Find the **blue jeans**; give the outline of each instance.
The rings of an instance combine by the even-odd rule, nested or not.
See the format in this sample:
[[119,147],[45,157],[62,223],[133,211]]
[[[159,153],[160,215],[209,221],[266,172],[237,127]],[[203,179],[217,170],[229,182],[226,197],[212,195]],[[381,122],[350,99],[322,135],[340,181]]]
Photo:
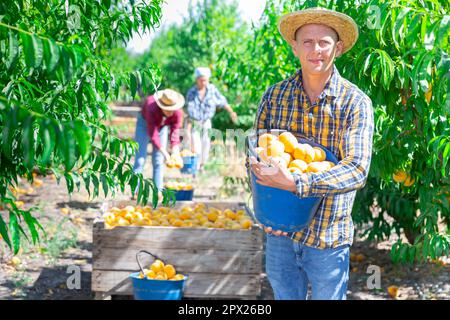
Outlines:
[[[135,161],[133,169],[134,173],[142,173],[145,165],[147,154],[147,147],[150,140],[147,130],[147,123],[140,113],[139,113],[137,117],[136,129],[135,134],[135,140],[139,146],[135,157]],[[152,158],[153,175],[152,177],[156,186],[160,191],[163,187],[164,161],[164,157],[162,153],[153,145]],[[164,126],[160,131],[160,135],[159,133],[162,148],[166,148],[167,144],[168,136],[168,127]]]
[[311,286],[312,300],[345,300],[349,275],[349,245],[345,245],[334,249],[319,249],[306,246],[294,241],[290,238],[285,236],[276,236],[268,234],[266,242],[266,272],[276,300],[306,300],[308,291],[308,282]]

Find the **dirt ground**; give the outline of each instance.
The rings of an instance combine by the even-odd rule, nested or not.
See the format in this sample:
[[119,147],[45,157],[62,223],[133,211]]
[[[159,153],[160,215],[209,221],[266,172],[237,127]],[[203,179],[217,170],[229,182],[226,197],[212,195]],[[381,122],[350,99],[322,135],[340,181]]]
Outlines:
[[[91,288],[92,254],[92,227],[94,218],[100,215],[100,207],[105,199],[101,198],[90,200],[84,188],[69,197],[63,182],[59,185],[50,177],[39,177],[43,182],[42,187],[33,187],[32,193],[19,196],[25,207],[39,206],[35,214],[47,230],[47,237],[41,239],[40,244],[35,246],[25,242],[16,259],[12,259],[12,255],[4,242],[0,240],[0,299],[93,299]],[[359,258],[352,261],[348,293],[348,299],[392,299],[387,290],[388,286],[398,286],[398,299],[450,299],[450,264],[446,263],[428,263],[411,266],[392,263],[389,256],[389,247],[397,240],[393,237],[387,241],[376,243],[364,241],[359,234],[361,230],[357,229],[354,243],[351,249],[352,258],[359,254]],[[244,191],[232,184],[225,185],[222,175],[231,174],[236,176],[236,169],[212,163],[205,172],[195,179],[195,201],[201,201],[215,199],[235,201],[248,201]],[[381,267],[381,289],[370,289],[366,286],[369,275],[366,270],[371,264]],[[68,289],[66,282],[69,276],[68,267],[74,265],[79,266],[81,270],[81,289]],[[269,284],[265,279],[261,299],[273,299],[273,294]],[[117,195],[116,200],[130,200],[130,194]],[[167,177],[179,177],[179,172],[168,172]],[[26,189],[31,186],[24,181],[22,188]],[[149,156],[146,172],[150,174]]]

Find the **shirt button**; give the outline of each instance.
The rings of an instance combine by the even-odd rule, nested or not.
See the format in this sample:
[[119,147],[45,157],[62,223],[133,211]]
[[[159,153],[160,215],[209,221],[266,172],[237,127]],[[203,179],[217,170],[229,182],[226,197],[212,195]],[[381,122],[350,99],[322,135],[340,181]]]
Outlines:
[[309,113],[309,118],[312,119],[313,119],[313,114],[311,113]]

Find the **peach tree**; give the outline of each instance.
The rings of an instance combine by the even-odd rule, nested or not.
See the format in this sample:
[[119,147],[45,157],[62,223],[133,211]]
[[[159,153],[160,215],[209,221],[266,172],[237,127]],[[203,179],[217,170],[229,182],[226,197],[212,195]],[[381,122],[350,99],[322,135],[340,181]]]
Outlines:
[[[142,69],[127,73],[113,70],[104,58],[114,47],[125,44],[135,32],[151,31],[160,23],[162,1],[82,0],[61,1],[57,0],[21,0],[17,1],[1,1],[0,6],[0,128],[2,133],[0,152],[0,236],[16,254],[24,237],[35,244],[46,230],[33,215],[33,208],[25,210],[16,206],[14,190],[22,176],[33,182],[33,171],[46,175],[52,172],[59,180],[64,178],[69,194],[83,187],[95,198],[102,190],[105,196],[124,190],[129,185],[132,191],[139,185],[138,202],[147,203],[150,197],[154,206],[158,200],[154,182],[132,172],[130,162],[137,145],[132,141],[120,139],[111,128],[103,123],[111,114],[107,101],[116,99],[120,88],[127,87],[133,97],[140,86],[147,92],[153,92],[159,81],[158,69],[149,65]],[[167,194],[164,201],[168,201]]]

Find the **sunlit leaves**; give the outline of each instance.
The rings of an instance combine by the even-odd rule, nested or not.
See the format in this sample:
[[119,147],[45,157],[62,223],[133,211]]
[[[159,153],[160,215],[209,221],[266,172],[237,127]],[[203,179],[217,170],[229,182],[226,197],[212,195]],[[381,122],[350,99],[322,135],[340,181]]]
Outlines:
[[[32,209],[24,211],[15,206],[13,197],[8,188],[18,183],[18,177],[25,176],[32,180],[32,171],[39,169],[44,175],[47,170],[54,174],[58,182],[63,178],[69,193],[79,190],[83,182],[91,196],[98,196],[102,190],[104,196],[109,196],[129,185],[135,175],[129,163],[137,147],[131,141],[118,138],[110,127],[105,126],[103,122],[111,115],[107,102],[112,99],[116,99],[121,88],[132,87],[134,93],[140,88],[156,88],[158,79],[155,67],[148,63],[143,70],[135,71],[133,80],[128,71],[113,72],[104,58],[105,52],[122,41],[127,42],[135,31],[147,31],[159,22],[161,15],[161,1],[157,0],[148,4],[141,1],[134,3],[119,0],[109,1],[71,1],[70,5],[78,11],[79,15],[70,14],[71,24],[67,24],[65,2],[54,2],[49,10],[40,10],[49,6],[45,1],[34,1],[25,9],[30,11],[23,13],[21,6],[6,6],[6,12],[2,13],[0,24],[0,81],[2,88],[0,95],[0,130],[2,134],[0,152],[0,204],[10,216],[0,216],[0,233],[6,244],[17,253],[21,239],[30,239],[35,244],[39,239],[39,231],[45,231],[32,214]],[[140,177],[139,183],[145,186],[139,192],[139,201],[146,204],[155,188],[152,181]],[[23,229],[22,225],[27,226],[31,239]]]
[[8,50],[8,54],[7,58],[5,62],[9,72],[10,69],[11,70],[17,60],[19,51],[18,42],[14,33],[15,32],[9,31],[8,34],[8,44],[9,42]]
[[46,70],[49,74],[54,71],[58,64],[60,59],[60,46],[56,45],[54,41],[50,39],[46,39],[45,41],[44,39],[44,57]]
[[26,65],[30,68],[37,68],[41,65],[43,58],[43,51],[44,53],[43,47],[42,40],[37,36],[33,34],[32,35],[25,33],[21,33],[22,46],[24,50],[25,58]]

